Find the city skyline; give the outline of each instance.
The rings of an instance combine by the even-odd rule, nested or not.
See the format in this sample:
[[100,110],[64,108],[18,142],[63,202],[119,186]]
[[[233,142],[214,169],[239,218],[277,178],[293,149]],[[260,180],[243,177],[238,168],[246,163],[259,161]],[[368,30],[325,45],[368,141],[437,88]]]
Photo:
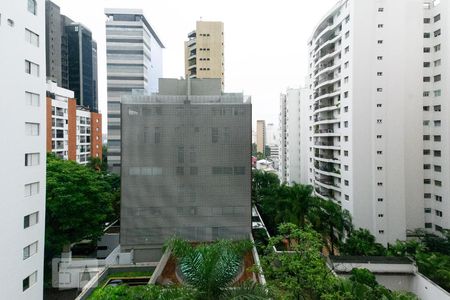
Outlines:
[[[93,37],[98,43],[99,108],[104,116],[104,132],[106,133],[106,47],[104,23],[104,8],[135,8],[144,10],[144,14],[166,47],[163,52],[163,78],[177,78],[184,77],[184,43],[187,39],[186,35],[194,28],[197,20],[224,22],[225,29],[225,91],[242,91],[247,95],[252,95],[253,109],[253,119],[252,124],[255,129],[257,119],[264,119],[268,123],[278,124],[278,104],[280,92],[289,87],[296,88],[303,84],[307,71],[307,43],[314,26],[338,0],[323,0],[319,2],[306,2],[300,7],[298,3],[290,0],[284,1],[276,6],[255,6],[255,2],[239,3],[240,10],[236,10],[233,4],[218,5],[215,1],[198,0],[188,3],[171,1],[150,4],[140,0],[121,1],[116,0],[89,2],[85,0],[78,1],[62,0],[52,1],[60,6],[62,14],[78,21],[92,30]],[[269,48],[267,42],[269,37],[275,37],[276,42]],[[258,14],[251,13],[258,7]],[[84,9],[89,4],[90,10]],[[248,43],[249,35],[252,42]]]

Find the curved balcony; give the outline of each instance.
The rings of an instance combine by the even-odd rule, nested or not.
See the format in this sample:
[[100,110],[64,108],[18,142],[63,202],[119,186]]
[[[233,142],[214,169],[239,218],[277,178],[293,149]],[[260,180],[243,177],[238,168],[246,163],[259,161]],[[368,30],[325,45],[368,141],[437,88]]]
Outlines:
[[327,189],[335,190],[340,192],[341,190],[341,188],[339,186],[335,185],[333,181],[329,180],[323,179],[316,177],[315,179],[315,183]]
[[321,83],[319,80],[319,83],[314,89],[318,90],[319,89],[326,87],[328,85],[333,85],[341,80],[340,76],[334,76],[331,78],[327,78],[321,81]]
[[341,163],[340,159],[332,156],[320,155],[315,155],[314,159],[317,161],[319,161],[325,163],[330,163],[341,164]]
[[320,76],[328,73],[335,70],[341,66],[341,59],[335,59],[335,60],[328,63],[318,69],[317,73],[315,73],[314,78],[316,78]]
[[340,117],[336,116],[328,117],[320,117],[316,116],[314,119],[313,124],[313,126],[318,125],[325,124],[329,124],[336,123],[340,122]]
[[340,94],[340,88],[336,88],[338,89],[333,89],[329,91],[327,91],[320,93],[314,94],[316,95],[314,101],[316,103],[318,101],[328,98],[336,96]]
[[[321,165],[314,157],[315,162],[314,163],[314,168],[316,173],[327,176],[331,176],[339,178],[341,177],[340,170],[341,169],[337,168],[333,165],[335,163],[329,163],[323,164]],[[336,164],[338,164],[337,161]]]
[[319,106],[319,108],[314,111],[314,115],[315,115],[322,112],[332,111],[340,108],[339,107],[338,105],[322,105],[324,106]]
[[338,48],[330,50],[328,53],[320,57],[319,58],[316,62],[315,60],[314,67],[316,68],[319,64],[324,62],[331,58],[332,58],[337,55],[341,50],[339,46]]
[[334,197],[333,193],[328,190],[329,191],[322,191],[318,188],[315,188],[315,192],[316,196],[317,196],[325,200],[329,200],[333,198]]
[[335,33],[329,37],[329,39],[320,45],[316,49],[314,55],[316,55],[323,49],[327,46],[333,43],[334,43],[339,40],[340,37],[341,39],[341,31],[337,32],[339,33]]

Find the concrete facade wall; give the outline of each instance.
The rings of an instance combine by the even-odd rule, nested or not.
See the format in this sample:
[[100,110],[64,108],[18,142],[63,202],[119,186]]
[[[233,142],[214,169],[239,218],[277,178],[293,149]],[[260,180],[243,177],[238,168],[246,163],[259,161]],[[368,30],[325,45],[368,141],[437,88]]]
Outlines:
[[161,255],[161,245],[174,234],[192,241],[209,241],[222,238],[241,239],[247,238],[251,228],[251,183],[251,164],[250,159],[251,147],[251,103],[243,103],[243,96],[238,97],[223,94],[218,101],[203,95],[200,100],[187,101],[188,97],[170,96],[130,97],[122,103],[122,193],[121,216],[121,244],[124,249],[134,249],[135,261],[153,261]]

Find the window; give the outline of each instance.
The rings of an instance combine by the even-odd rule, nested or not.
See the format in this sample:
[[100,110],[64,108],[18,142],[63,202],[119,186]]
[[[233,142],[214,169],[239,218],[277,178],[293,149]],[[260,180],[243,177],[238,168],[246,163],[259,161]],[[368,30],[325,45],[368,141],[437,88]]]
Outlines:
[[433,137],[435,142],[440,142],[441,140],[441,136],[439,135],[434,135],[434,137]]
[[424,179],[424,184],[431,184],[431,179]]
[[429,141],[430,139],[430,135],[423,135],[423,140],[425,141]]
[[176,175],[184,175],[184,167],[176,167]]
[[345,34],[345,38],[348,38],[350,33],[348,30]]
[[377,72],[377,76],[382,76],[383,74],[383,72]]
[[382,123],[382,119],[377,119],[377,123],[380,124]]
[[437,37],[441,35],[441,29],[437,29],[439,30],[434,31],[434,37]]
[[434,165],[434,171],[437,172],[441,172],[442,171],[442,167],[438,165]]
[[440,226],[439,225],[435,225],[435,230],[441,232],[443,231],[443,228]]
[[430,22],[430,18],[424,18],[424,22],[425,24],[429,24]]
[[441,105],[435,105],[434,107],[434,111],[439,112],[441,111]]
[[23,260],[24,260],[32,256],[37,253],[38,249],[38,243],[37,241],[23,248]]
[[10,27],[14,27],[14,21],[12,19],[8,19],[7,22],[7,23]]
[[385,216],[382,214],[378,214],[378,218],[379,217],[381,218]]
[[436,216],[440,217],[444,216],[443,215],[442,211],[436,210],[435,212]]
[[437,186],[441,187],[442,186],[442,182],[438,180],[434,180],[434,185]]
[[348,136],[344,136],[344,141],[347,142],[348,142],[349,138]]
[[428,97],[430,93],[429,91],[424,91],[423,93],[423,97]]
[[35,166],[40,164],[40,154],[38,153],[28,153],[26,154],[25,155],[25,166]]
[[25,229],[34,225],[38,223],[39,221],[39,212],[35,212],[35,213],[30,214],[26,216],[24,216],[24,229]]
[[430,48],[428,47],[424,47],[423,50],[424,53],[430,53]]
[[348,128],[348,121],[345,121],[344,123],[344,127],[347,128]]
[[39,182],[33,182],[35,183],[26,184],[24,187],[24,195],[25,197],[29,197],[35,195],[39,193]]
[[347,171],[349,170],[349,166],[348,165],[344,165],[344,170]]
[[377,88],[377,92],[382,92],[384,90],[381,88]]
[[377,60],[383,60],[383,56],[377,56]]
[[441,157],[441,151],[439,150],[434,150],[433,152],[433,156],[437,157]]
[[431,80],[429,76],[425,76],[424,78],[423,76],[423,82],[430,82],[430,80]]
[[382,153],[382,151],[378,150],[377,153],[377,155],[381,155]]
[[23,280],[23,291],[27,290],[29,288],[34,285],[37,281],[37,270],[30,275],[24,279]]
[[349,51],[349,47],[348,45],[345,49],[345,53],[348,53]]
[[429,32],[425,32],[424,34],[424,38],[430,38],[431,34]]
[[435,128],[436,127],[440,127],[441,125],[441,121],[439,120],[435,120],[434,123]]
[[349,92],[347,91],[345,92],[344,93],[344,98],[348,98]]
[[382,137],[382,135],[377,135],[376,137],[377,139],[381,139]]
[[349,110],[348,106],[345,106],[344,108],[344,112],[348,112]]
[[434,61],[434,66],[437,67],[441,65],[441,59],[437,59],[439,60]]
[[349,79],[348,75],[347,77],[344,78],[344,83],[348,83]]
[[441,18],[441,16],[439,13],[438,15],[434,16],[433,20],[434,18],[434,22],[438,22]]
[[427,149],[424,149],[423,151],[423,155],[430,155],[431,151],[432,150]]
[[28,136],[39,136],[40,132],[40,128],[38,123],[25,123],[25,134]]
[[437,52],[441,50],[441,45],[439,44],[434,46],[434,51]]
[[32,106],[36,106],[36,107],[40,106],[40,98],[39,94],[37,94],[29,92],[25,92],[25,100],[26,105]]
[[429,120],[424,120],[423,123],[424,126],[428,126],[430,122]]
[[25,39],[26,41],[34,46],[39,47],[39,35],[35,33],[28,29],[25,29]]
[[349,195],[345,195],[345,200],[349,201],[347,200],[349,200]]
[[430,199],[431,197],[431,193],[424,193],[424,198],[426,199]]
[[344,180],[344,185],[347,186],[349,185],[349,181],[348,180]]
[[382,24],[378,24],[378,28],[383,28],[385,26]]
[[39,65],[34,63],[27,60],[25,60],[25,72],[28,74],[39,77]]
[[383,42],[383,40],[378,40],[377,42],[378,44],[382,44]]
[[441,75],[439,74],[440,75],[435,75],[434,78],[434,82],[438,82],[441,81]]
[[377,198],[378,202],[383,202],[383,198],[378,198],[378,200]]
[[430,169],[431,167],[431,165],[429,164],[424,164],[423,167],[424,170]]
[[423,106],[423,111],[429,111],[430,107],[428,106]]
[[344,156],[348,157],[349,153],[346,149],[344,152]]
[[217,128],[212,128],[211,135],[212,143],[218,143],[219,139],[219,129]]
[[440,90],[435,90],[434,93],[434,97],[438,97],[441,96],[441,90],[439,89]]
[[442,202],[442,196],[435,195],[435,201],[440,202]]
[[345,62],[344,67],[345,69],[349,67],[349,62]]
[[382,107],[382,104],[377,104],[377,107],[380,108]]
[[425,223],[424,225],[426,226],[424,227],[428,229],[432,228],[432,223]]
[[424,211],[426,213],[431,213],[431,208],[425,208]]
[[377,186],[383,186],[383,183],[381,182],[379,182],[378,181]]
[[379,234],[384,234],[384,230],[379,230]]
[[378,12],[384,12],[384,8],[378,8]]

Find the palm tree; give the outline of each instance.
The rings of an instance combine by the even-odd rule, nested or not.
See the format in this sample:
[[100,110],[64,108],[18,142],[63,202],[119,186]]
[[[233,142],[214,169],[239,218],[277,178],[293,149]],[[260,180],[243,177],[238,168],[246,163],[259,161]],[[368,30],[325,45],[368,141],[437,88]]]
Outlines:
[[198,293],[198,299],[256,299],[267,299],[267,294],[265,289],[254,283],[247,283],[231,288],[237,275],[242,269],[243,256],[252,248],[252,244],[248,241],[234,242],[223,240],[210,244],[205,244],[194,246],[188,242],[180,239],[175,238],[168,241],[167,246],[172,250],[172,254],[177,258],[177,262],[184,282],[195,289]]
[[279,204],[282,208],[283,213],[290,217],[291,220],[284,218],[285,222],[291,221],[299,225],[300,228],[304,228],[306,220],[306,216],[310,208],[315,205],[315,199],[312,195],[313,187],[309,185],[303,185],[295,183],[291,186],[283,185],[280,189],[280,204]]

